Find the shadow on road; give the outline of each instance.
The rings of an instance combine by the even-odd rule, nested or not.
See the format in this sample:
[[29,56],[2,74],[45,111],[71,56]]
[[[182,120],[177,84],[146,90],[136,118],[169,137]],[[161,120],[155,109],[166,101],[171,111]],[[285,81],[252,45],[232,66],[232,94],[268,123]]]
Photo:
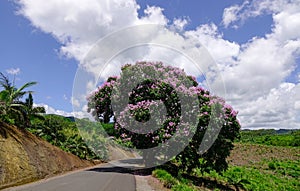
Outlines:
[[145,176],[151,175],[153,168],[144,168],[140,166],[143,165],[143,160],[141,159],[124,159],[122,160],[118,160],[118,162],[110,163],[110,164],[114,166],[109,166],[97,167],[86,170],[86,171],[103,172],[117,173],[128,174],[136,175]]
[[127,168],[119,167],[96,167],[98,168],[93,168],[86,171],[102,172],[109,172],[120,173],[133,174],[134,172],[135,171]]

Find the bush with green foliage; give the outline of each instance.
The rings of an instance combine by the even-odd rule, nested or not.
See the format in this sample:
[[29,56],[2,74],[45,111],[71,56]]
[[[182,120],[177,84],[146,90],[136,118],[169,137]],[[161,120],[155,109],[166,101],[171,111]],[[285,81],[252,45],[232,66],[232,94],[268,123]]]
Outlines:
[[171,188],[171,190],[176,191],[192,191],[194,190],[194,186],[192,186],[192,185],[188,180],[181,178],[177,179],[179,178],[174,177],[169,173],[165,170],[161,169],[156,169],[152,172],[152,176],[157,178],[166,188]]
[[[172,190],[199,190],[194,188],[197,186],[210,188],[208,189],[213,190],[238,190],[261,191],[287,190],[290,191],[299,190],[300,186],[299,177],[299,161],[275,161],[277,160],[269,162],[269,169],[262,169],[260,170],[252,167],[236,166],[231,166],[224,172],[220,174],[215,171],[202,173],[201,169],[197,169],[193,175],[187,174],[183,174],[176,176],[172,174],[172,175],[165,170],[157,169],[152,172],[153,176],[157,178],[165,185],[171,187]],[[190,179],[186,180],[180,176],[189,177]]]
[[[103,135],[103,131],[101,134],[101,127],[97,124],[84,119],[77,119],[77,123],[73,122],[69,119],[62,116],[52,115],[45,115],[44,118],[45,119],[33,118],[31,127],[27,129],[34,134],[42,138],[52,144],[59,147],[63,150],[71,153],[83,159],[96,159],[107,160],[108,156],[104,138],[100,135]],[[85,132],[79,132],[78,126],[84,126],[79,129],[85,129]],[[85,141],[82,137],[80,133],[85,133]],[[96,133],[97,137],[89,137],[86,135],[95,135]],[[92,148],[88,147],[88,145],[93,146]]]
[[239,188],[242,188],[246,190],[270,191],[279,190],[291,190],[289,191],[299,190],[300,186],[299,180],[299,176],[297,177],[292,177],[280,174],[281,173],[274,173],[273,170],[269,171],[267,170],[263,171],[253,168],[248,167],[244,167],[230,166],[227,171],[220,175],[214,172],[206,173],[208,174],[200,175],[208,178],[212,178],[216,179],[220,181],[224,181]]
[[152,175],[157,178],[162,182],[164,186],[168,188],[172,188],[174,186],[178,184],[178,180],[176,178],[172,177],[173,176],[166,171],[161,169],[157,169],[152,172]]
[[[118,110],[123,107],[123,112],[118,113],[118,118],[115,122],[115,131],[112,133],[125,142],[131,142],[134,147],[140,149],[152,148],[162,144],[169,140],[175,132],[180,131],[186,134],[193,132],[195,133],[188,146],[176,157],[175,161],[179,164],[182,170],[190,172],[196,168],[200,168],[204,171],[209,171],[214,169],[219,172],[224,170],[228,167],[226,159],[233,147],[233,141],[239,137],[240,124],[237,119],[237,112],[232,109],[225,101],[218,97],[210,95],[210,93],[199,86],[195,78],[191,76],[187,76],[182,69],[169,66],[165,66],[161,63],[138,62],[134,65],[125,65],[122,69],[121,77],[110,77],[107,81],[88,97],[88,111],[92,113],[96,120],[105,121],[112,116],[113,109],[112,104],[112,100],[120,100],[128,95],[128,104],[124,106],[120,104],[116,106]],[[157,102],[161,102],[165,105],[167,112],[166,118],[158,130],[146,134],[138,133],[127,130],[122,123],[127,116],[124,114],[129,112],[131,117],[140,122],[144,122],[150,120],[150,107],[157,107]],[[183,106],[182,101],[178,95],[193,96],[198,100],[198,107],[191,108],[200,114],[195,121],[198,122],[196,127],[192,124],[187,126],[182,129],[178,129],[179,124],[182,116]],[[210,130],[209,123],[213,121],[214,123],[222,122],[220,132],[215,142],[204,154],[198,152],[199,147],[206,131]],[[134,84],[140,71],[148,71],[144,78],[138,84]],[[122,91],[126,86],[133,87],[130,92]],[[153,79],[153,75],[157,73],[164,78]],[[213,111],[213,108],[219,111],[217,116]],[[112,97],[113,92],[124,92],[120,94],[116,94]],[[121,84],[120,79],[123,80]]]

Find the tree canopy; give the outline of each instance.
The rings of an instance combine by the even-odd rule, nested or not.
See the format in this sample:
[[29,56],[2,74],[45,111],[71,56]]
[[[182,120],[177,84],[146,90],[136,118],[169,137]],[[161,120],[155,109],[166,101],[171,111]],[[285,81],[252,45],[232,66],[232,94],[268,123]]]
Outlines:
[[[210,92],[199,86],[195,77],[186,75],[182,69],[164,65],[161,63],[138,62],[133,65],[128,64],[122,67],[122,71],[120,76],[109,77],[107,81],[88,97],[88,111],[92,113],[97,120],[107,122],[109,118],[114,117],[115,136],[123,140],[123,142],[130,142],[134,148],[144,150],[147,154],[143,157],[155,157],[164,156],[177,161],[180,165],[182,169],[190,172],[195,168],[200,167],[204,171],[208,171],[213,169],[219,172],[225,170],[227,166],[226,158],[233,147],[233,140],[239,137],[240,124],[237,118],[237,112],[221,98],[210,95]],[[176,156],[172,157],[176,152]],[[148,152],[150,148],[152,151]]]

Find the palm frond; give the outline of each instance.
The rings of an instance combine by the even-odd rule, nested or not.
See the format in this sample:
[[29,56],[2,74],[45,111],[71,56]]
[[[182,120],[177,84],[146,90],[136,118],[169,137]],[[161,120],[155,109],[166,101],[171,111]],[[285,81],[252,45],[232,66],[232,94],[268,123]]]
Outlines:
[[8,77],[6,76],[1,72],[0,73],[0,85],[6,90],[13,88],[12,87],[11,83],[10,82]]
[[38,83],[36,82],[28,82],[18,89],[15,89],[12,93],[11,95],[13,100],[16,101],[23,97],[26,94],[34,92],[32,91],[23,91],[24,89],[36,84]]
[[[24,90],[24,89],[37,84],[37,82],[29,82],[20,87],[17,91],[20,92]],[[29,91],[25,92],[28,93],[29,93]]]

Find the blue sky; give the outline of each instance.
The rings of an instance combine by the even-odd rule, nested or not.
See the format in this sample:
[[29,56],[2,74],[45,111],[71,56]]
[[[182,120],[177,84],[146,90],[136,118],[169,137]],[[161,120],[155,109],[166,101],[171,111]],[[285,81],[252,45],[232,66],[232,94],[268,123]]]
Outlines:
[[32,26],[28,20],[21,16],[17,16],[16,13],[17,8],[16,5],[9,1],[0,1],[0,21],[4,27],[0,30],[1,38],[1,51],[0,55],[1,59],[0,71],[7,74],[12,81],[14,75],[6,73],[6,70],[13,68],[15,69],[20,68],[20,73],[16,77],[16,85],[19,86],[29,81],[37,81],[38,85],[31,87],[35,91],[34,98],[36,103],[46,103],[58,109],[70,112],[72,111],[71,103],[65,100],[65,96],[70,99],[73,81],[77,66],[77,62],[73,59],[67,59],[59,54],[57,51],[60,47],[60,43],[50,35],[42,32]]
[[[162,25],[169,30],[176,31],[183,39],[193,39],[199,41],[209,52],[219,68],[226,91],[226,99],[233,107],[239,111],[239,118],[244,128],[300,128],[300,96],[300,87],[299,83],[300,75],[300,35],[297,31],[300,27],[300,0],[279,0],[245,1],[241,0],[221,1],[190,1],[176,0],[172,1],[160,0],[115,1],[99,0],[78,1],[67,0],[62,2],[58,0],[50,0],[46,2],[35,0],[20,0],[16,1],[2,0],[0,4],[0,22],[2,26],[0,33],[0,71],[6,74],[12,79],[16,76],[16,84],[20,85],[29,81],[37,81],[38,85],[32,88],[35,92],[34,97],[35,103],[46,106],[49,113],[55,113],[67,115],[79,114],[84,107],[74,111],[70,100],[76,105],[80,100],[72,96],[75,75],[80,62],[85,59],[88,52],[98,40],[125,27],[151,23]],[[145,55],[155,57],[158,53],[149,49],[143,50]],[[94,68],[89,65],[85,65],[87,72],[93,73]],[[220,87],[220,81],[209,84],[213,88]],[[113,66],[107,66],[107,71],[112,71]],[[189,65],[180,65],[189,71]],[[153,34],[149,42],[158,37]]]

